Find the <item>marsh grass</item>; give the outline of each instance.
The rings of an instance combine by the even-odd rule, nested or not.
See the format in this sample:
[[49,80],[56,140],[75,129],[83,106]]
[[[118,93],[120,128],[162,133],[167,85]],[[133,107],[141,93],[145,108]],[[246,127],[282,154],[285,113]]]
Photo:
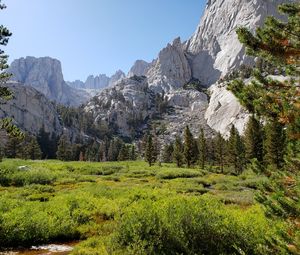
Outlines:
[[[240,242],[236,243],[246,251],[265,245],[261,235],[261,228],[273,227],[262,217],[261,209],[256,206],[253,197],[260,184],[266,182],[265,178],[250,171],[238,177],[193,169],[176,168],[174,164],[156,165],[150,168],[145,162],[106,162],[100,163],[80,162],[40,161],[4,160],[0,165],[0,247],[23,246],[60,241],[87,239],[74,250],[73,254],[80,255],[101,254],[158,254],[186,254],[187,244],[197,249],[195,242],[206,242],[209,248],[216,242],[224,254],[232,254],[223,247],[233,244],[226,229],[230,223],[230,229]],[[262,226],[252,226],[246,218],[240,215],[247,208],[248,217],[252,217],[256,212],[260,217],[256,223]],[[203,215],[201,226],[196,222],[203,208],[209,212],[207,220]],[[254,234],[245,245],[245,237],[241,231],[247,231]],[[191,233],[198,233],[197,241],[191,238]],[[215,217],[221,219],[211,226]],[[215,204],[219,208],[217,215],[214,210]],[[165,253],[166,249],[171,249],[174,253]],[[26,166],[26,170],[20,170],[19,166]],[[160,242],[169,241],[170,246]],[[207,243],[207,238],[211,238],[211,243]],[[137,253],[139,249],[146,253]],[[185,223],[189,230],[184,230]],[[207,202],[209,206],[203,207]],[[255,250],[254,254],[260,254]]]

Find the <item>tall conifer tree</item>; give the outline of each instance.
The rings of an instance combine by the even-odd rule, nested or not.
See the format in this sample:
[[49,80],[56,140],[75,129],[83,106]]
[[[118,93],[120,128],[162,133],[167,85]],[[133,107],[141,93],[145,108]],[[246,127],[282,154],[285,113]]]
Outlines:
[[189,128],[189,126],[186,126],[184,133],[184,152],[183,150],[184,158],[188,168],[190,168],[192,164],[192,162],[194,155],[194,149],[195,143],[194,138]]
[[256,158],[261,164],[263,161],[263,127],[259,120],[258,121],[254,115],[252,115],[248,121],[244,136],[245,140],[245,142],[246,158],[248,162],[251,160]]
[[204,169],[206,161],[207,161],[207,143],[204,132],[203,128],[201,128],[198,141],[199,151],[199,158],[200,166],[203,170]]

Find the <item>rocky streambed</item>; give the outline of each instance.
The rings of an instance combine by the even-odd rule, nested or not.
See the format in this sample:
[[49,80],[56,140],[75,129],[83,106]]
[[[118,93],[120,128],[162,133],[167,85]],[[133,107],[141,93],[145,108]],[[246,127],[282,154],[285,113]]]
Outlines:
[[72,244],[54,244],[37,246],[33,246],[29,249],[20,249],[12,250],[0,251],[0,255],[66,255],[70,253],[73,249],[75,243],[70,243]]

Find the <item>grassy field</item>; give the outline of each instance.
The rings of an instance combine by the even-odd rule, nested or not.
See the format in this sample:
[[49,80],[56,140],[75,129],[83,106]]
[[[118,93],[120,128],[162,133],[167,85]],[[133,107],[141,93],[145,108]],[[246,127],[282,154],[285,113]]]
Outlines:
[[113,162],[101,163],[45,161],[4,160],[0,165],[0,247],[27,246],[52,242],[64,242],[82,240],[72,253],[76,255],[119,254],[203,254],[196,251],[201,251],[205,254],[268,254],[265,237],[271,236],[282,227],[280,222],[271,224],[265,217],[262,210],[254,201],[254,195],[259,185],[268,182],[266,178],[247,171],[240,176],[225,175],[207,172],[196,168],[192,169],[177,168],[172,164],[149,167],[143,162]]

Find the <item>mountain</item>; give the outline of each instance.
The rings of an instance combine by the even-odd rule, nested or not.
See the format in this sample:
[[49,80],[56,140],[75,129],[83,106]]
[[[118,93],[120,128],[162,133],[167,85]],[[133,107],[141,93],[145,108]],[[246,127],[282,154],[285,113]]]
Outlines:
[[97,76],[92,75],[88,76],[88,77],[85,82],[79,81],[81,80],[76,80],[72,82],[67,82],[68,85],[74,88],[78,89],[89,90],[93,90],[98,91],[113,85],[120,80],[120,79],[125,78],[125,74],[122,70],[118,70],[115,74],[110,77],[104,74],[101,74]]
[[[235,125],[242,133],[248,118],[248,115],[235,98],[226,88],[226,83],[215,83],[222,77],[231,71],[236,69],[243,64],[254,64],[254,59],[245,56],[245,51],[235,32],[238,27],[245,26],[254,31],[256,27],[262,25],[266,17],[271,15],[279,17],[276,9],[279,3],[287,2],[283,0],[208,0],[205,12],[196,31],[192,37],[184,43],[178,38],[161,50],[156,60],[151,64],[137,62],[127,77],[115,85],[101,92],[86,105],[85,110],[93,113],[95,118],[105,121],[123,135],[130,136],[132,132],[132,127],[139,129],[145,128],[146,124],[156,123],[160,126],[165,125],[164,139],[171,139],[187,125],[192,126],[192,130],[196,135],[200,127],[205,128],[207,134],[212,135],[214,131],[221,132],[224,136],[228,135],[231,126]],[[163,105],[166,110],[157,115],[157,105]],[[198,90],[190,89],[197,86]]]
[[[186,124],[190,126],[193,133],[197,135],[201,126],[209,137],[217,131],[227,136],[232,125],[236,126],[240,132],[243,132],[248,116],[247,112],[243,109],[231,92],[227,91],[225,83],[217,82],[223,77],[243,64],[254,64],[254,59],[245,56],[245,50],[239,42],[235,31],[240,26],[245,26],[254,31],[256,27],[262,24],[267,16],[271,15],[279,17],[277,6],[286,0],[208,0],[204,14],[193,36],[185,42],[177,38],[160,51],[157,58],[151,64],[141,60],[136,61],[127,76],[120,69],[111,78],[105,75],[89,76],[86,82],[76,81],[67,84],[63,78],[60,61],[49,58],[37,58],[29,57],[17,60],[13,62],[9,71],[14,74],[13,80],[20,82],[16,86],[30,86],[38,90],[49,99],[63,104],[75,106],[85,102],[83,109],[93,117],[94,122],[108,127],[119,135],[129,138],[140,137],[151,125],[155,125],[161,134],[160,140],[171,140],[185,128]],[[18,99],[11,108],[12,115],[22,108],[22,100]],[[17,122],[29,125],[26,121],[22,121],[23,115],[18,112]],[[35,112],[35,107],[27,107],[31,115]],[[98,92],[92,99],[91,94]]]
[[143,60],[137,60],[131,68],[127,75],[127,77],[138,76],[145,76],[147,72],[151,66],[151,63],[149,63]]
[[0,104],[0,118],[11,117],[14,121],[16,125],[29,132],[35,134],[37,134],[42,127],[44,127],[45,131],[49,133],[53,133],[58,134],[62,133],[63,129],[55,106],[46,96],[39,92],[31,86],[24,86],[17,82],[10,82],[6,85],[13,93],[14,96],[13,99],[9,100],[4,104]]
[[238,27],[245,26],[254,32],[257,27],[262,25],[266,17],[271,15],[278,17],[280,16],[277,11],[277,6],[282,3],[288,1],[284,0],[257,0],[253,1],[245,0],[208,0],[205,11],[200,23],[194,34],[184,45],[191,68],[193,77],[199,79],[203,85],[209,86],[217,81],[220,77],[225,75],[230,71],[237,68],[242,64],[247,64],[252,63],[252,59],[245,56],[245,52],[244,48],[240,43],[235,32]]
[[33,87],[37,90],[43,94],[49,99],[61,104],[73,106],[78,106],[87,101],[90,97],[88,93],[73,88],[67,85],[67,84],[64,80],[62,72],[61,64],[58,60],[48,57],[39,58],[31,57],[27,57],[25,58],[21,58],[13,61],[8,71],[13,75],[11,80],[18,82],[21,85],[29,86]]

